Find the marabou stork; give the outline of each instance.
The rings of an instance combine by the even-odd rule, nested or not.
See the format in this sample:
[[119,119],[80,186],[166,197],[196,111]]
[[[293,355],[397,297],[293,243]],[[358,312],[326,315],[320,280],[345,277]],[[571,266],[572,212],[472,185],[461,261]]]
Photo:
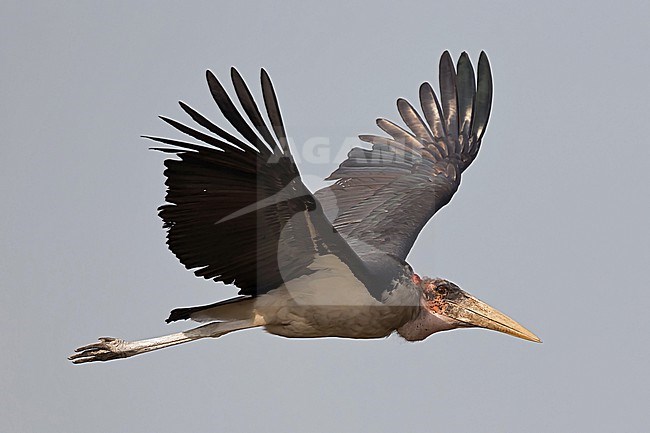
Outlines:
[[463,52],[455,66],[448,52],[444,52],[439,65],[440,99],[426,81],[418,88],[423,117],[404,98],[397,101],[398,112],[409,130],[381,117],[376,124],[390,136],[360,135],[372,148],[353,148],[344,162],[326,179],[336,182],[312,194],[303,183],[291,153],[274,88],[265,70],[261,70],[261,90],[269,124],[263,117],[251,93],[238,71],[231,68],[232,82],[243,113],[235,105],[217,78],[207,70],[207,83],[214,102],[240,137],[227,132],[181,101],[180,106],[205,132],[165,117],[160,119],[201,143],[149,136],[144,137],[167,146],[154,149],[172,154],[178,159],[166,159],[166,203],[158,209],[167,232],[167,244],[181,263],[200,277],[238,286],[238,297],[206,305],[172,310],[167,322],[185,319],[210,323],[183,332],[136,342],[102,337],[98,342],[78,348],[70,358],[75,364],[123,358],[207,337],[218,337],[236,330],[260,327],[275,335],[298,338],[335,337],[368,339],[385,337],[396,332],[408,341],[422,340],[436,332],[457,328],[482,327],[536,342],[541,340],[517,322],[460,289],[452,282],[439,278],[420,278],[405,260],[424,224],[451,199],[460,184],[461,174],[477,156],[490,114],[492,95],[492,76],[487,56],[481,52],[476,77],[468,55]]

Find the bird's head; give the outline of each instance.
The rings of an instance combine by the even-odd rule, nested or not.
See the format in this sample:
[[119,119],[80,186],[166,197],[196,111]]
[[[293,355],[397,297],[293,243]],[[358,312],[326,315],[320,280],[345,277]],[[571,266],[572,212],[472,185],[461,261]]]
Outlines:
[[497,310],[467,293],[455,284],[445,279],[438,279],[420,278],[414,273],[413,282],[421,288],[421,306],[420,313],[417,318],[398,329],[399,334],[409,341],[421,340],[436,332],[458,328],[479,327],[502,332],[517,337],[535,342],[542,342],[537,336],[509,317]]

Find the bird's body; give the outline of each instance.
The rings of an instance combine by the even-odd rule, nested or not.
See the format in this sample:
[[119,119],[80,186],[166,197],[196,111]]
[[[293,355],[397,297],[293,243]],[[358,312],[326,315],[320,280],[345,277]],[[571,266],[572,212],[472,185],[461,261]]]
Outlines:
[[410,278],[400,278],[394,281],[394,288],[380,301],[371,296],[368,290],[344,265],[336,256],[328,255],[317,258],[312,267],[315,272],[287,282],[278,288],[260,296],[203,310],[199,308],[188,317],[201,322],[238,319],[236,320],[252,319],[263,325],[268,332],[286,337],[301,338],[330,337],[359,338],[379,338],[388,336],[397,329],[417,316],[419,309],[420,291]]
[[270,129],[241,76],[233,68],[232,79],[237,97],[247,118],[238,110],[217,78],[208,71],[208,84],[216,104],[241,138],[229,133],[182,102],[181,106],[207,133],[162,116],[163,120],[201,144],[156,137],[146,137],[169,146],[155,149],[176,155],[178,159],[166,159],[167,203],[159,208],[171,250],[188,269],[193,269],[196,275],[240,287],[240,296],[213,304],[172,310],[167,322],[188,319],[209,324],[182,333],[133,342],[107,338],[80,348],[71,358],[76,363],[122,358],[205,337],[217,337],[233,331],[262,326],[270,333],[293,338],[337,337],[352,338],[382,338],[396,332],[409,341],[421,340],[436,332],[461,327],[485,327],[534,341],[540,340],[516,322],[468,294],[447,280],[419,278],[405,260],[419,233],[429,219],[452,198],[460,183],[461,175],[477,155],[488,120],[492,96],[492,78],[486,55],[481,53],[477,81],[467,54],[461,55],[456,69],[446,51],[440,62],[440,102],[428,82],[419,87],[423,117],[404,99],[398,99],[398,110],[409,131],[381,118],[376,124],[391,137],[361,135],[361,140],[372,144],[372,149],[354,148],[343,163],[327,178],[337,182],[312,194],[302,182],[292,156],[274,90],[265,70],[261,75],[262,92]]
[[[385,304],[362,294],[354,297],[344,296],[340,305],[310,304],[313,300],[317,301],[318,295],[314,295],[314,291],[323,290],[319,280],[306,284],[298,297],[292,296],[292,291],[284,288],[277,289],[254,300],[254,312],[262,319],[265,329],[272,334],[293,338],[337,337],[366,339],[386,337],[416,316],[418,310],[417,305],[402,305],[400,298],[404,297],[411,301],[419,299],[419,295],[413,287],[405,287],[401,290],[396,290],[397,294]],[[343,286],[342,287],[333,294],[337,294],[349,288],[357,292],[364,287]],[[348,300],[352,301],[352,305],[342,304]],[[340,283],[340,279],[335,279],[334,283]]]

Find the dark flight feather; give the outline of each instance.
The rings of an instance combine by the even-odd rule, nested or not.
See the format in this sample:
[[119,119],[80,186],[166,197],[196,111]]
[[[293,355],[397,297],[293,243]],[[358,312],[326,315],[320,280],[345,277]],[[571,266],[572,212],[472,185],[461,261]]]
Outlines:
[[460,57],[457,64],[457,93],[458,105],[459,127],[459,137],[461,141],[460,145],[463,146],[462,152],[469,147],[469,143],[472,118],[476,88],[474,71],[467,53],[463,52]]
[[273,129],[282,149],[286,154],[290,154],[288,144],[286,132],[283,123],[276,95],[273,89],[272,83],[268,74],[263,68],[261,71],[261,82],[263,97],[268,116]]
[[439,72],[440,97],[442,110],[447,133],[449,146],[455,148],[458,141],[459,134],[458,125],[458,106],[456,84],[456,74],[453,62],[448,51],[445,51],[440,59]]
[[442,140],[447,136],[446,126],[443,120],[442,111],[436,95],[431,86],[427,81],[420,86],[419,93],[420,101],[423,112],[435,139]]
[[476,98],[474,108],[474,113],[471,134],[474,143],[479,143],[485,132],[490,113],[491,107],[493,88],[492,78],[490,65],[486,54],[482,52],[479,59],[478,68],[478,80]]
[[398,98],[397,103],[398,111],[402,119],[416,137],[422,137],[427,141],[432,142],[435,140],[427,125],[416,110],[409,102],[402,98]]

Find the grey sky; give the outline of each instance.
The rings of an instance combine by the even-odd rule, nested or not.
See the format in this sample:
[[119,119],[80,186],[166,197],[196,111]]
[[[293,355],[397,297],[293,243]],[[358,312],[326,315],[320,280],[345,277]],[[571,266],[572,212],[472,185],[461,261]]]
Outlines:
[[[646,129],[650,91],[650,7],[647,2],[528,2],[449,2],[445,4],[382,2],[327,4],[320,2],[245,3],[227,2],[3,2],[0,10],[2,156],[0,160],[1,239],[0,280],[1,287],[0,430],[10,432],[168,432],[189,431],[242,432],[577,431],[602,432],[647,430],[650,382],[648,241],[650,158]],[[105,335],[130,339],[144,338],[185,329],[191,324],[163,324],[170,308],[217,301],[237,291],[195,278],[167,250],[156,208],[164,199],[162,155],[150,152],[140,134],[178,136],[155,117],[159,114],[186,120],[175,101],[181,99],[218,121],[203,75],[207,67],[223,78],[234,64],[256,91],[260,66],[271,74],[307,185],[315,189],[340,161],[339,147],[360,133],[376,133],[375,117],[398,119],[394,101],[401,96],[414,101],[421,81],[437,82],[437,60],[446,48],[456,57],[466,49],[475,63],[481,49],[489,54],[496,86],[492,115],[479,158],[465,174],[459,193],[423,232],[408,260],[419,274],[446,277],[519,321],[545,340],[541,346],[479,329],[438,334],[421,343],[409,344],[394,336],[380,341],[288,340],[251,330],[112,363],[72,366],[66,359],[73,348]],[[317,136],[329,139],[331,157],[312,159],[303,144]]]

